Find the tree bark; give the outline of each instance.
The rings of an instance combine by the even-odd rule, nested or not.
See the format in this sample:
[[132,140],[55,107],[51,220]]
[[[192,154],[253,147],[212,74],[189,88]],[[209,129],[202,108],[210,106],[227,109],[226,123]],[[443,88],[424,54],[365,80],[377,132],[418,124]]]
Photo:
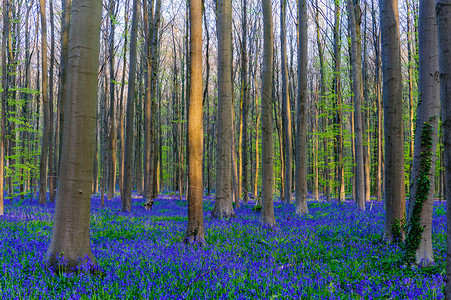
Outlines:
[[58,154],[58,168],[57,177],[59,178],[61,167],[62,145],[63,134],[64,116],[64,109],[67,90],[67,78],[68,58],[69,36],[70,27],[71,11],[72,0],[61,0],[62,15],[61,22],[61,45],[60,68],[60,84],[58,98],[58,110],[59,132],[58,141],[59,139]]
[[[101,1],[80,0],[73,3],[69,50],[67,90],[67,98],[65,110],[65,118],[63,143],[62,148],[61,171],[59,179],[59,187],[56,197],[56,203],[51,240],[46,256],[48,263],[57,270],[63,269],[68,272],[76,271],[76,267],[87,262],[95,263],[95,259],[92,253],[89,235],[92,169],[95,143],[94,139],[97,92],[97,76],[99,60],[99,38],[101,14]],[[67,264],[62,263],[59,259],[62,255]]]
[[1,51],[2,59],[2,95],[1,100],[2,102],[1,107],[0,130],[1,128],[0,137],[0,216],[4,215],[4,163],[5,157],[6,135],[6,116],[7,94],[6,81],[7,83],[7,71],[6,48],[6,42],[8,38],[9,20],[8,16],[9,8],[9,0],[3,0],[3,18],[2,41],[2,53]]
[[54,75],[55,53],[54,13],[53,4],[53,0],[49,0],[50,11],[51,33],[50,62],[49,77],[49,91],[50,89],[49,98],[49,156],[48,160],[49,194],[49,198],[50,202],[54,202],[55,198],[56,174],[55,170],[56,144],[53,142],[56,141],[56,136],[54,139],[54,128],[53,124],[54,116],[53,102],[54,84]]
[[340,201],[345,201],[345,178],[344,174],[343,151],[343,115],[343,104],[341,86],[341,44],[340,25],[341,11],[339,1],[335,1],[335,7],[334,38],[333,44],[334,46],[333,56],[334,68],[334,79],[333,86],[336,99],[336,105],[337,109],[335,118],[335,122],[337,130],[336,139],[336,156],[338,179],[338,193]]
[[380,64],[381,66],[380,55],[380,31],[377,27],[374,4],[374,0],[372,0],[372,11],[373,33],[373,43],[375,54],[375,86],[376,100],[377,118],[376,141],[377,146],[376,155],[376,197],[378,202],[382,202],[382,185],[383,187],[382,177],[382,115],[381,86],[381,71]]
[[262,124],[262,199],[261,222],[262,226],[272,228],[276,225],[274,213],[273,194],[274,181],[273,170],[273,135],[272,112],[272,99],[273,77],[273,30],[272,9],[271,0],[262,0],[263,14],[263,26],[264,36],[263,55],[262,78],[261,112]]
[[402,104],[402,87],[401,64],[399,32],[398,0],[380,0],[381,36],[383,85],[385,152],[385,179],[384,198],[386,209],[385,227],[384,236],[390,242],[400,239],[404,240],[404,233],[401,225],[404,219],[405,211],[404,159],[403,127]]
[[[451,0],[436,0],[436,13],[438,37],[439,57],[440,86],[441,108],[443,132],[444,152],[445,178],[445,193],[448,204],[451,198],[451,37],[449,34],[451,31]],[[445,299],[451,299],[451,223],[451,210],[448,206],[447,211],[447,253],[446,276],[445,293]]]
[[363,98],[363,85],[361,61],[360,30],[360,17],[355,13],[360,13],[360,5],[354,1],[356,0],[348,0],[347,4],[349,28],[351,36],[351,56],[353,80],[354,106],[354,116],[355,114],[354,123],[355,130],[356,166],[356,198],[355,200],[360,210],[365,210],[365,201],[366,203],[365,191],[363,149],[363,127],[361,107]]
[[435,176],[436,149],[438,138],[438,124],[440,116],[439,79],[438,65],[437,28],[434,0],[425,0],[420,2],[419,13],[419,43],[418,47],[419,53],[419,95],[416,124],[415,145],[411,178],[410,196],[404,253],[407,261],[426,266],[434,263],[434,255],[432,245],[432,217],[434,196]]
[[43,120],[43,133],[41,143],[40,169],[39,198],[39,203],[42,204],[46,203],[47,179],[47,173],[50,132],[50,113],[48,97],[48,78],[47,55],[47,38],[46,15],[46,4],[45,0],[40,0],[41,32],[41,43],[42,51],[41,49],[42,71],[42,98]]
[[297,112],[296,152],[296,171],[295,184],[296,188],[295,192],[296,200],[295,207],[297,214],[308,214],[306,182],[307,180],[307,109],[307,66],[308,62],[307,54],[308,36],[307,32],[308,28],[307,3],[306,0],[298,0],[298,15],[299,19],[298,32],[299,37],[298,50],[298,68],[299,72],[298,81]]
[[126,127],[125,147],[124,156],[124,165],[123,190],[121,195],[122,209],[123,212],[130,212],[131,208],[132,177],[131,171],[133,164],[133,151],[134,129],[133,123],[134,121],[134,105],[135,83],[137,59],[137,41],[138,21],[138,17],[140,9],[140,0],[133,0],[133,13],[130,40],[130,55],[129,74],[127,98]]
[[248,148],[248,110],[249,88],[247,67],[248,63],[247,42],[247,0],[242,0],[242,31],[241,54],[241,100],[240,98],[241,106],[241,121],[242,125],[241,130],[242,134],[240,135],[241,139],[240,141],[241,145],[239,149],[240,153],[240,172],[239,176],[240,180],[240,186],[242,190],[240,197],[243,197],[244,203],[248,202],[249,194],[248,158],[249,149]]
[[287,0],[281,0],[280,24],[281,28],[280,32],[281,46],[281,62],[282,84],[282,112],[283,142],[284,176],[284,197],[283,201],[288,204],[291,204],[292,186],[292,137],[291,132],[292,128],[291,121],[291,117],[290,100],[288,90],[289,87],[288,82],[287,58],[286,18],[286,8]]
[[188,224],[185,236],[185,242],[191,244],[196,244],[205,245],[203,218],[203,208],[202,167],[203,145],[203,127],[202,123],[203,113],[202,88],[202,0],[190,0],[190,63],[190,93],[188,123],[188,149],[189,153],[188,200]]
[[220,219],[233,217],[235,214],[232,204],[232,168],[231,164],[232,160],[232,98],[232,61],[232,11],[231,0],[219,0],[217,9],[218,11],[218,19],[217,23],[218,29],[218,106],[217,149],[216,172],[216,194],[214,207],[212,212],[212,216]]
[[109,149],[108,184],[108,195],[107,199],[110,200],[114,197],[115,190],[116,174],[116,159],[117,155],[116,150],[116,130],[115,103],[115,83],[114,60],[114,42],[116,15],[116,8],[114,0],[110,0],[109,3],[110,28],[109,43],[109,76],[110,80],[109,87],[109,96],[110,100],[109,115],[110,122],[109,127]]

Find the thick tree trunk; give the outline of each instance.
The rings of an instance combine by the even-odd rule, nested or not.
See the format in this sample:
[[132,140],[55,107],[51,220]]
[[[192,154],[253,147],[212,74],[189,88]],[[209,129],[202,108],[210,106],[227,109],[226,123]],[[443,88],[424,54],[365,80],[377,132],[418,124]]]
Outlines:
[[232,59],[232,13],[231,0],[218,0],[218,19],[217,23],[218,29],[218,122],[217,143],[216,178],[216,194],[214,207],[211,215],[216,218],[229,218],[235,215],[232,204],[232,168],[231,164],[232,158],[232,105],[232,65],[231,67]]
[[360,30],[360,17],[355,13],[360,13],[360,6],[353,1],[355,0],[348,0],[347,6],[348,10],[348,19],[351,38],[351,57],[353,81],[354,105],[354,109],[355,145],[356,153],[355,157],[356,161],[356,198],[355,200],[360,210],[365,210],[365,204],[366,200],[365,193],[363,150],[363,125],[361,108],[363,97],[363,85],[361,61]]
[[[89,235],[92,169],[95,143],[94,139],[97,86],[97,76],[99,60],[99,38],[101,14],[101,1],[78,0],[74,2],[71,29],[70,36],[67,90],[67,98],[65,110],[65,121],[59,187],[56,197],[56,205],[51,240],[46,256],[48,263],[57,270],[63,269],[68,272],[76,271],[76,267],[87,262],[95,263],[95,259],[92,253]],[[59,258],[62,254],[67,265],[63,265]]]
[[121,195],[122,211],[126,212],[130,212],[131,208],[132,176],[133,156],[134,125],[133,127],[134,117],[135,82],[137,59],[137,41],[138,21],[138,17],[140,9],[140,0],[133,0],[133,13],[130,40],[130,55],[129,74],[127,100],[126,124],[126,130],[124,160],[123,190]]
[[307,108],[307,52],[308,36],[307,32],[308,28],[307,4],[306,0],[298,0],[298,14],[299,18],[298,33],[299,37],[298,50],[298,68],[299,72],[298,81],[297,112],[296,152],[296,169],[295,184],[296,188],[295,192],[296,200],[295,205],[297,214],[308,214],[306,182],[307,180]]
[[438,126],[440,115],[440,109],[437,34],[437,27],[434,0],[425,0],[420,2],[419,13],[419,43],[418,47],[419,53],[419,98],[417,112],[415,140],[415,146],[411,178],[410,196],[404,253],[406,261],[415,262],[424,266],[432,264],[435,260],[432,245],[432,218],[435,182],[436,149],[438,138]]
[[202,88],[202,0],[191,0],[190,3],[190,68],[190,103],[188,119],[188,149],[189,153],[188,200],[188,224],[185,236],[185,243],[193,244],[205,245],[203,218],[203,209],[202,166],[203,144],[203,127],[202,123],[203,113]]
[[273,196],[274,179],[273,172],[273,135],[272,112],[272,99],[273,77],[273,33],[272,6],[270,0],[262,0],[263,12],[263,19],[264,41],[263,50],[262,83],[261,109],[262,119],[262,201],[261,222],[262,226],[267,226],[271,228],[276,225],[274,213]]
[[385,178],[384,199],[386,207],[385,229],[384,234],[385,238],[390,242],[404,239],[404,233],[401,225],[404,221],[405,209],[404,161],[403,140],[402,89],[401,63],[399,33],[398,0],[380,0],[381,30],[383,84],[385,151]]
[[[436,13],[438,37],[439,53],[440,90],[443,133],[444,149],[444,154],[446,198],[447,202],[450,203],[451,195],[451,37],[449,33],[451,32],[451,0],[436,0]],[[445,290],[445,299],[451,299],[451,214],[451,210],[449,206],[447,208],[447,249],[446,279]]]

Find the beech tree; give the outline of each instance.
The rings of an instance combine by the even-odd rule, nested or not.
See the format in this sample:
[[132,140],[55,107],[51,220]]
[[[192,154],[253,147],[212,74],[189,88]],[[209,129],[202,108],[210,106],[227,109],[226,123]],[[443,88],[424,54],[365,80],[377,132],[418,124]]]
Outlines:
[[211,215],[216,218],[229,218],[235,215],[232,203],[232,98],[233,96],[232,89],[232,13],[231,0],[219,0],[217,8],[218,12],[218,18],[217,22],[218,32],[218,89],[217,146],[216,169],[216,194],[214,207]]
[[189,153],[188,196],[188,227],[185,236],[185,242],[192,244],[196,244],[205,245],[203,221],[203,193],[202,170],[203,142],[203,127],[202,123],[203,113],[202,84],[202,0],[191,0],[189,6],[190,18],[190,93],[188,123],[188,149]]
[[271,0],[262,0],[263,16],[263,27],[264,35],[262,77],[261,111],[262,145],[262,199],[261,222],[263,226],[267,226],[271,228],[276,225],[274,213],[273,194],[274,179],[273,172],[273,165],[274,161],[273,154],[273,148],[272,99],[273,77],[273,59],[274,55],[273,46],[273,30],[272,9]]
[[419,38],[419,98],[417,111],[414,154],[411,178],[410,195],[405,245],[405,259],[409,262],[415,262],[422,265],[428,265],[434,262],[434,255],[432,247],[432,219],[435,177],[436,148],[438,137],[438,123],[440,115],[438,59],[437,32],[437,27],[435,15],[435,0],[425,0],[420,2],[419,11]]
[[283,169],[284,173],[283,177],[284,181],[283,201],[288,204],[291,204],[292,186],[292,137],[291,132],[292,128],[291,121],[291,115],[288,80],[287,57],[286,18],[286,10],[287,0],[281,0],[280,25],[281,52],[282,98],[282,111],[283,143],[283,159],[284,165]]
[[349,27],[351,38],[351,48],[352,76],[354,100],[354,126],[355,130],[356,168],[355,180],[356,184],[356,199],[359,209],[365,210],[365,203],[367,199],[365,199],[364,165],[363,156],[363,134],[362,113],[361,109],[363,97],[363,85],[361,59],[360,24],[359,26],[360,18],[357,14],[360,14],[360,6],[356,0],[348,0],[347,2]]
[[6,96],[7,86],[6,88],[7,74],[6,49],[6,43],[8,35],[9,22],[8,17],[8,13],[9,9],[8,0],[3,0],[3,18],[2,41],[1,55],[2,57],[2,82],[1,105],[0,128],[0,194],[0,215],[4,215],[4,162],[5,158],[6,126],[6,103],[7,101]]
[[307,178],[307,106],[307,54],[308,36],[307,31],[308,27],[307,4],[306,0],[298,0],[298,15],[299,19],[298,32],[299,37],[298,50],[298,85],[297,108],[296,156],[296,173],[295,183],[296,187],[295,194],[296,200],[295,205],[297,214],[308,214],[306,182]]
[[130,39],[130,61],[128,87],[127,99],[126,128],[124,159],[124,166],[123,189],[121,193],[122,211],[126,212],[130,212],[131,208],[132,174],[133,158],[133,149],[134,131],[133,127],[134,115],[135,81],[136,76],[137,54],[137,42],[138,20],[140,0],[133,0],[133,11],[131,32]]
[[[451,0],[436,0],[436,18],[438,35],[439,65],[440,92],[441,102],[441,108],[443,132],[445,174],[446,196],[447,200],[451,199],[451,112],[451,37],[449,33],[451,32]],[[447,211],[447,248],[446,275],[447,281],[445,285],[445,299],[451,299],[451,284],[450,282],[451,274],[451,210],[448,206]]]
[[[95,118],[96,108],[100,40],[99,38],[102,2],[98,0],[74,0],[72,4],[72,11],[68,60],[67,97],[65,104],[65,121],[64,126],[60,177],[56,197],[56,203],[50,244],[46,256],[48,263],[57,270],[62,269],[69,272],[75,271],[76,267],[89,261],[95,265],[95,259],[91,250],[89,234],[91,191],[91,184],[93,171]],[[59,259],[62,255],[67,263],[66,265]]]
[[390,242],[404,239],[404,233],[402,228],[405,212],[404,160],[403,141],[402,91],[401,63],[400,48],[399,27],[398,0],[380,0],[381,43],[382,53],[383,89],[384,118],[385,150],[385,177],[384,198],[386,209],[385,227],[384,236]]
[[39,0],[40,7],[41,23],[41,44],[42,48],[41,52],[42,62],[42,97],[41,95],[43,114],[43,132],[41,144],[40,169],[39,192],[39,203],[42,204],[46,203],[47,179],[47,165],[49,154],[50,130],[50,109],[48,97],[48,72],[47,61],[48,63],[47,54],[47,37],[46,14],[46,0]]

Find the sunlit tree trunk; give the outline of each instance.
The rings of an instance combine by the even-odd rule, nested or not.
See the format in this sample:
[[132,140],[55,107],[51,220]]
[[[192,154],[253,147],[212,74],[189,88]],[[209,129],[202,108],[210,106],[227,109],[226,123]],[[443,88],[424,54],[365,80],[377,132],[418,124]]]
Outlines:
[[400,239],[404,240],[404,233],[401,225],[404,219],[405,211],[404,159],[403,142],[402,87],[401,65],[398,10],[398,0],[380,0],[381,37],[383,84],[384,120],[385,148],[385,179],[384,198],[386,209],[385,227],[384,236],[390,242]]
[[191,0],[189,8],[190,10],[190,96],[189,104],[188,127],[189,174],[188,179],[188,225],[185,237],[185,243],[193,244],[205,245],[203,218],[203,194],[202,171],[203,141],[203,127],[202,123],[203,113],[202,84],[202,0]]
[[[76,267],[84,263],[88,260],[95,264],[95,259],[91,250],[89,234],[91,191],[95,141],[95,118],[97,94],[97,76],[99,61],[99,38],[102,2],[98,0],[78,0],[73,3],[70,35],[67,88],[67,97],[65,111],[64,135],[62,148],[61,171],[59,179],[59,186],[56,197],[56,202],[50,246],[47,251],[46,258],[50,266],[70,272],[76,271]],[[62,254],[68,265],[63,265],[59,259]]]
[[135,87],[136,70],[137,60],[137,42],[138,20],[140,1],[138,0],[133,0],[133,13],[130,40],[130,55],[129,74],[127,100],[126,125],[125,149],[124,149],[123,190],[121,195],[122,211],[126,212],[130,212],[131,208],[132,177],[133,155],[134,125],[134,109]]
[[232,107],[232,83],[231,79],[232,65],[232,13],[231,0],[219,0],[217,9],[218,11],[218,19],[217,23],[218,29],[218,90],[217,149],[216,172],[216,194],[214,207],[211,215],[216,218],[228,218],[235,215],[232,204],[232,168],[231,164],[232,160]]
[[296,200],[295,205],[297,214],[308,214],[306,182],[307,180],[307,97],[307,63],[308,27],[307,4],[306,0],[298,0],[298,16],[299,20],[298,31],[299,38],[298,49],[298,85],[297,108],[297,121],[296,144],[296,167],[295,184],[296,188],[295,193]]

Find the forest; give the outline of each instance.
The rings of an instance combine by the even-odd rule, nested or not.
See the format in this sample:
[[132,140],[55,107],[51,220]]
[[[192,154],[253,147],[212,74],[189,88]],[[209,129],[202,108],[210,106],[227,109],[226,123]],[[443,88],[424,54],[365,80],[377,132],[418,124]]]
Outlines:
[[451,193],[451,0],[172,0],[1,0],[0,171],[0,298],[6,299],[451,299],[451,211],[446,208]]

